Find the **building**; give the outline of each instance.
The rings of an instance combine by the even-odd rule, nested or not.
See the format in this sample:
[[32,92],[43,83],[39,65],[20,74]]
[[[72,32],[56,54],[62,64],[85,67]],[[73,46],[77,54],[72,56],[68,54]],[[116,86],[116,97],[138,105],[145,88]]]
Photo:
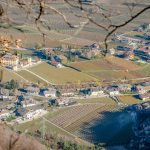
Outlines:
[[63,89],[59,90],[59,91],[62,97],[63,95],[64,97],[67,96],[74,96],[75,94],[75,90],[73,89]]
[[1,111],[0,114],[0,120],[4,120],[11,115],[10,114],[8,111]]
[[104,93],[103,89],[98,87],[99,88],[92,88],[91,91],[91,96],[99,96],[103,94],[104,94]]
[[143,83],[141,84],[136,86],[136,91],[141,94],[148,93],[146,92],[150,91],[150,84],[146,83],[148,84],[144,83]]
[[144,101],[150,99],[150,93],[146,93],[142,94],[139,94],[139,98]]
[[52,98],[56,97],[56,89],[47,89],[43,91],[43,95],[46,97],[54,97]]
[[119,84],[118,87],[119,91],[123,91],[123,92],[127,91],[131,91],[132,87],[130,84]]
[[55,67],[58,68],[62,68],[64,66],[62,64],[54,60],[53,60],[49,62],[51,63],[50,64]]
[[7,54],[1,57],[0,60],[1,65],[6,66],[13,66],[18,65],[19,61],[19,57],[10,53],[7,53]]
[[142,59],[146,60],[150,60],[150,47],[148,46],[144,46],[144,47],[137,49],[136,49],[133,51],[135,56],[137,56]]
[[40,91],[40,89],[38,87],[34,86],[29,86],[25,89],[28,94],[38,95]]
[[23,59],[19,61],[19,65],[22,67],[26,67],[32,65],[32,60],[30,56],[29,58]]
[[120,94],[119,89],[118,87],[115,87],[111,86],[113,87],[108,87],[106,90],[107,93],[111,96],[115,96]]
[[74,99],[70,98],[62,97],[63,98],[57,99],[57,105],[60,106],[67,106],[75,104],[76,102]]
[[29,119],[27,120],[33,119],[39,116],[40,116],[45,113],[44,110],[40,109],[39,109],[31,111],[30,111],[26,113],[23,117],[23,119]]

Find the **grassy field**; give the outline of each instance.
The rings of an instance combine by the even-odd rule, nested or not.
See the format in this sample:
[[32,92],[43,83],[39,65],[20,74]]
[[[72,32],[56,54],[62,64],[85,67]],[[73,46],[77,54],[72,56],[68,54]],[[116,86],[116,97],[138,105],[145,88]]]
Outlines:
[[29,70],[44,78],[45,79],[54,84],[58,84],[73,83],[80,81],[80,82],[85,81],[92,81],[96,80],[95,78],[91,77],[90,76],[80,72],[74,70],[69,68],[56,68],[46,63],[42,63],[44,64],[41,64],[35,67],[30,68]]
[[78,103],[84,104],[87,103],[98,103],[111,104],[115,104],[115,102],[111,99],[107,97],[103,97],[101,98],[96,98],[82,99],[78,100]]
[[149,64],[145,66],[138,70],[132,71],[132,73],[137,74],[140,76],[145,77],[150,77],[150,65]]
[[120,70],[116,71],[107,70],[105,71],[97,71],[93,72],[95,71],[91,72],[88,72],[89,75],[93,76],[98,79],[101,80],[106,80],[110,81],[114,80],[129,79],[133,79],[137,77],[141,77],[136,74],[132,74],[131,72],[121,71]]
[[25,70],[21,70],[21,71],[16,72],[27,80],[34,83],[41,83],[45,84],[46,82],[36,76],[34,76],[34,75],[30,73]]
[[3,72],[3,77],[2,81],[6,82],[4,81],[10,81],[12,79],[19,81],[20,81],[24,82],[25,80],[16,74],[11,71],[8,71],[7,69],[0,67],[0,71],[2,68]]
[[[137,65],[130,61],[129,61],[115,57],[108,57],[97,60],[86,61],[71,63],[70,66],[71,66],[98,79],[99,80],[109,80],[107,81],[122,79],[132,79],[136,78],[145,77],[146,73],[142,74],[143,70],[144,67],[142,66]],[[146,68],[145,70],[145,72],[146,70],[148,75],[150,73]]]
[[142,101],[141,100],[136,98],[133,96],[121,96],[119,97],[122,103],[130,105],[135,104],[141,103]]

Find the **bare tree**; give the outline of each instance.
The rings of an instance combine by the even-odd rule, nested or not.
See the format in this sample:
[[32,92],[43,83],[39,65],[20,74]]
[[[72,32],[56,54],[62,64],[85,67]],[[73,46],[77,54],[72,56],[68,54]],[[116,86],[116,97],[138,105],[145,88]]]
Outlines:
[[[52,28],[45,16],[45,15],[49,15],[56,14],[61,17],[61,18],[69,28],[71,28],[76,29],[72,36],[66,39],[70,39],[78,35],[83,29],[86,25],[90,23],[98,27],[106,32],[105,38],[104,39],[105,49],[102,54],[106,55],[107,54],[108,46],[108,40],[111,36],[113,34],[119,29],[125,26],[133,21],[145,12],[149,10],[150,8],[150,3],[146,0],[142,2],[138,0],[117,0],[114,2],[113,0],[109,0],[109,3],[112,4],[112,7],[103,8],[103,4],[104,0],[87,1],[83,0],[2,0],[0,3],[0,22],[1,24],[0,28],[11,28],[15,27],[12,25],[20,25],[28,23],[30,20],[30,23],[35,24],[36,27],[43,37],[43,41],[45,41],[45,36],[47,36],[47,30],[55,30],[55,32],[59,32],[57,30]],[[120,6],[124,6],[125,10],[123,13],[127,13],[128,15],[123,21],[115,24],[113,18],[116,16],[121,14],[122,13],[118,11],[120,10],[115,10],[113,3],[117,4],[119,2]],[[70,13],[71,14],[84,21],[80,22],[80,26],[76,26],[72,20],[64,13],[65,9],[69,11]],[[21,22],[19,18],[14,20],[10,12],[14,12],[13,7],[19,12],[24,19]],[[64,11],[58,8],[53,5],[54,2],[58,2],[65,6],[65,7]],[[17,29],[21,32],[23,32],[24,31],[20,28]],[[99,20],[95,18],[100,18],[100,21],[96,21]]]

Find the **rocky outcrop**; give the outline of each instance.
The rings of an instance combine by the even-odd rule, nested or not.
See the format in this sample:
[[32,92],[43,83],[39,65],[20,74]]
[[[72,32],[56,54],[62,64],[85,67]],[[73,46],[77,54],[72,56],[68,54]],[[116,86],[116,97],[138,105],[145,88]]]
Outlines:
[[14,132],[8,127],[4,124],[0,124],[0,150],[47,150],[45,146],[44,146],[34,139],[21,134],[18,134]]
[[131,140],[129,145],[129,149],[134,150],[149,150],[150,148],[150,102],[145,102],[145,103],[134,105],[130,107],[130,111],[134,112],[136,115],[137,116],[133,119],[135,120],[133,127],[134,135],[135,135],[133,139]]

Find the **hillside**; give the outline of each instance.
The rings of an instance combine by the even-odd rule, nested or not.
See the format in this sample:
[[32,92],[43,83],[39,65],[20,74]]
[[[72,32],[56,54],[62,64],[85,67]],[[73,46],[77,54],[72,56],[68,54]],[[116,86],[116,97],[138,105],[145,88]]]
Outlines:
[[11,130],[3,124],[0,124],[0,150],[46,150],[46,147],[42,145],[34,139],[30,137],[24,136],[26,135],[21,135],[17,134]]

